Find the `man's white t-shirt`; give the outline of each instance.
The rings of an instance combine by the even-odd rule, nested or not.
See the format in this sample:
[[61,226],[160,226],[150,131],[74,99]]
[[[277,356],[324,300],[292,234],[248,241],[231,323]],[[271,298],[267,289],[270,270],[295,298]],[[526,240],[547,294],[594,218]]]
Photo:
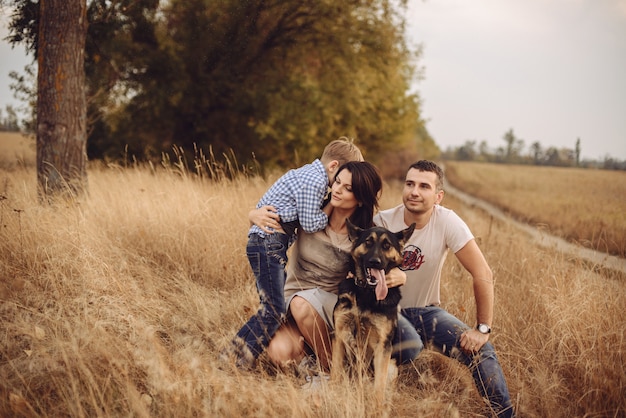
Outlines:
[[[402,270],[407,274],[407,283],[401,288],[402,296],[400,304],[402,308],[423,307],[434,305],[440,305],[440,287],[441,271],[449,248],[454,254],[464,247],[474,237],[466,223],[453,211],[442,206],[436,205],[428,224],[420,229],[416,229],[411,237],[404,247]],[[405,206],[402,204],[397,207],[382,211],[374,216],[374,224],[385,227],[394,233],[409,227],[404,222]]]

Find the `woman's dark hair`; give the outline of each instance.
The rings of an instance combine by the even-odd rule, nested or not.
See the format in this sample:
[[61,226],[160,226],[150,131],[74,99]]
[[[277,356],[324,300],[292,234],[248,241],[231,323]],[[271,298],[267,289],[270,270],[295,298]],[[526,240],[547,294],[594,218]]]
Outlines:
[[342,165],[337,171],[336,176],[344,169],[348,170],[352,175],[352,191],[356,199],[359,204],[350,218],[351,223],[362,228],[368,228],[373,226],[373,220],[374,210],[378,208],[378,202],[382,189],[382,179],[378,170],[373,164],[364,161],[362,162],[352,161]]

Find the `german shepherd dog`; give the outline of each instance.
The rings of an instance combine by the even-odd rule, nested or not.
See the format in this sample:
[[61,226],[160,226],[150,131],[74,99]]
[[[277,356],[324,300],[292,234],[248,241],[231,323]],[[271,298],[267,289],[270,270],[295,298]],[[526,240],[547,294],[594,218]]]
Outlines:
[[339,284],[338,297],[333,314],[335,327],[332,354],[331,380],[337,380],[349,363],[351,367],[350,371],[355,372],[354,366],[362,366],[362,372],[370,370],[373,365],[375,398],[379,405],[383,404],[392,350],[392,339],[396,331],[401,293],[399,287],[387,288],[385,274],[402,263],[402,251],[404,244],[414,232],[415,224],[402,231],[394,233],[382,227],[362,229],[347,221],[348,232],[353,244],[351,255],[354,263],[353,270],[354,279],[346,279]]

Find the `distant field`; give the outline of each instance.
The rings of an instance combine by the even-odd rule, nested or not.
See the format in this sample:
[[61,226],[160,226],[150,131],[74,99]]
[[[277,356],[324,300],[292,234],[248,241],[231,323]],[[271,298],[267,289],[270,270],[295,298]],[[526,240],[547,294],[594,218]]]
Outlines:
[[446,177],[451,184],[467,193],[487,201],[503,209],[516,219],[538,226],[553,234],[588,247],[626,258],[626,172],[588,169],[547,167],[464,162],[446,162]]
[[28,137],[20,133],[10,132],[0,132],[0,168],[11,169],[18,165],[29,166],[34,166],[36,162],[36,146],[34,137]]

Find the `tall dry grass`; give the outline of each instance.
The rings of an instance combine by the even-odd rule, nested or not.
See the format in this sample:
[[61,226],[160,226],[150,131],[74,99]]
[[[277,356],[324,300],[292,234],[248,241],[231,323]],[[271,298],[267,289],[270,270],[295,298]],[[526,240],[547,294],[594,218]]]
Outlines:
[[616,171],[519,165],[508,165],[468,162],[446,162],[446,173],[448,180],[458,188],[504,209],[519,220],[539,226],[551,233],[594,249],[622,257],[626,257],[626,171]]
[[[371,417],[380,415],[442,417],[489,416],[489,410],[478,396],[468,372],[453,362],[426,349],[412,366],[403,366],[384,411],[371,407],[371,384],[367,381],[341,386],[332,385],[312,393],[302,389],[298,378],[263,367],[253,374],[218,369],[218,352],[257,307],[257,296],[245,254],[247,214],[273,179],[245,178],[204,182],[181,170],[143,167],[120,168],[103,166],[89,168],[89,196],[76,201],[41,207],[36,196],[35,175],[32,166],[0,170],[0,313],[3,326],[0,344],[0,416],[224,416]],[[447,196],[444,202],[468,221],[496,275],[496,317],[491,340],[496,348],[520,417],[626,416],[626,327],[621,317],[626,308],[625,282],[622,276],[610,272],[596,273],[593,267],[531,244],[524,234]],[[475,319],[471,279],[451,256],[446,262],[442,295],[445,307],[472,325]],[[383,207],[400,202],[399,185],[385,185]]]
[[33,166],[35,162],[36,145],[34,136],[29,136],[16,132],[0,132],[0,167],[11,170],[16,167]]

